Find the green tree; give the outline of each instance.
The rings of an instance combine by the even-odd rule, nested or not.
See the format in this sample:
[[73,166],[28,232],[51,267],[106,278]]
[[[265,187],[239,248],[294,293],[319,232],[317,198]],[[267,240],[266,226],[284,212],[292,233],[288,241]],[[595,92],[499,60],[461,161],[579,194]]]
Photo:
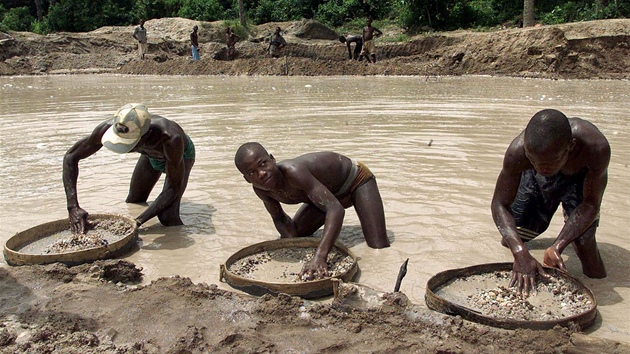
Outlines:
[[218,0],[189,0],[184,3],[177,13],[179,17],[182,17],[190,19],[205,21],[215,21],[223,18],[224,10]]
[[362,3],[361,0],[332,0],[319,6],[315,15],[316,18],[323,23],[333,26],[340,26],[345,23],[354,19],[363,18],[367,16]]
[[529,27],[534,26],[535,22],[535,0],[524,0],[523,13],[523,27]]
[[172,17],[176,17],[185,0],[134,0],[133,2],[134,24],[140,19],[148,20],[153,18]]
[[4,15],[1,22],[3,27],[9,30],[18,31],[31,31],[31,25],[36,19],[32,16],[28,7],[18,7],[9,9]]

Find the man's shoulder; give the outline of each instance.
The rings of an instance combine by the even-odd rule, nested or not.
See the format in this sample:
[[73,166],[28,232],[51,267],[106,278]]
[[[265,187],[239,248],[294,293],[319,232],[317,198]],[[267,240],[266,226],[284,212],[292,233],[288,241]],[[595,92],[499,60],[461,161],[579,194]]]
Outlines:
[[588,120],[576,117],[568,118],[572,128],[572,132],[575,138],[582,141],[587,145],[601,146],[604,145],[608,146],[608,142],[606,138],[602,132],[598,129],[596,125],[589,121]]
[[510,167],[510,169],[519,169],[519,166],[529,165],[529,161],[525,153],[524,132],[522,132],[514,138],[506,150],[503,163],[504,167]]
[[172,120],[166,118],[162,116],[152,114],[151,117],[151,125],[159,128],[160,130],[171,133],[174,131],[172,130],[179,131],[179,130],[183,131],[183,128],[180,127],[179,124]]

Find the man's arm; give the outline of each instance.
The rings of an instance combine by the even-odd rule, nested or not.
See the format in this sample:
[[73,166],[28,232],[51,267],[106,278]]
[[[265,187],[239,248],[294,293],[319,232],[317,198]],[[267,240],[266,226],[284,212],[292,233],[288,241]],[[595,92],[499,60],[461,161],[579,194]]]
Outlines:
[[349,56],[349,59],[353,59],[350,43],[349,41],[346,41],[346,44]]
[[73,233],[85,233],[90,226],[87,220],[88,213],[79,207],[77,188],[77,183],[79,172],[79,161],[92,155],[98,151],[102,146],[101,139],[104,134],[111,125],[109,120],[98,125],[93,131],[90,136],[81,139],[70,148],[66,153],[63,160],[63,169],[62,176],[67,202],[67,207],[71,225],[71,229]]
[[164,152],[166,159],[165,170],[166,176],[165,189],[161,192],[153,203],[142,213],[136,219],[138,223],[142,224],[159,214],[170,206],[184,192],[186,168],[184,161],[185,140],[183,135],[178,134],[170,137],[164,144]]
[[307,196],[314,206],[320,209],[325,213],[324,227],[322,237],[313,259],[305,264],[302,274],[306,274],[311,279],[316,272],[319,277],[323,277],[327,267],[326,259],[340,233],[345,213],[345,209],[331,191],[312,175],[306,166],[293,166],[285,169],[285,176],[289,183],[306,192]]
[[139,41],[139,38],[137,36],[138,31],[138,27],[137,26],[134,30],[133,35],[132,35],[134,39],[137,39],[135,40]]
[[280,234],[282,238],[290,238],[297,237],[297,229],[293,220],[282,208],[279,202],[273,198],[269,197],[268,192],[253,187],[254,191],[258,197],[262,200],[265,207],[272,219],[277,230]]
[[513,255],[514,261],[511,280],[509,286],[517,286],[518,293],[523,293],[527,296],[530,291],[535,292],[536,278],[537,273],[544,277],[548,276],[539,262],[532,257],[518,233],[515,220],[510,210],[518,190],[522,171],[526,169],[528,163],[518,138],[512,142],[505,155],[502,169],[497,180],[491,206],[492,215],[496,226]]
[[604,192],[607,185],[607,170],[610,159],[610,147],[606,140],[592,150],[594,150],[587,158],[589,163],[588,168],[583,184],[583,200],[576,208],[566,221],[555,241],[545,252],[544,259],[544,264],[551,267],[556,267],[566,271],[566,268],[560,255],[567,246],[583,234],[592,224],[597,219]]

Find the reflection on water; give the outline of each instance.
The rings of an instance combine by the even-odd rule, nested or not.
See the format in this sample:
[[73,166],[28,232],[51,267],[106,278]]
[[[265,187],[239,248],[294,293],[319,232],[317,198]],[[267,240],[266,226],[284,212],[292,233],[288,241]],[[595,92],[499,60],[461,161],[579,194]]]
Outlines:
[[[409,257],[408,273],[400,288],[414,302],[423,305],[426,281],[439,271],[483,263],[512,261],[511,253],[501,245],[488,208],[505,149],[534,113],[543,108],[557,108],[569,115],[592,120],[609,139],[612,149],[609,183],[602,206],[601,225],[597,235],[610,277],[598,281],[581,276],[580,264],[570,247],[564,257],[570,272],[589,286],[597,297],[601,317],[589,331],[599,336],[630,341],[630,276],[626,270],[630,256],[628,243],[630,194],[628,186],[630,83],[623,81],[551,81],[482,77],[445,78],[434,83],[415,77],[136,77],[88,75],[84,76],[0,77],[0,184],[1,192],[0,241],[4,242],[15,233],[38,224],[67,216],[61,174],[61,162],[66,149],[129,101],[144,102],[151,111],[177,121],[194,140],[198,155],[182,204],[182,218],[187,226],[166,228],[152,220],[141,229],[141,247],[126,257],[144,268],[145,281],[176,274],[189,277],[195,282],[219,283],[219,265],[236,251],[250,244],[276,238],[277,234],[262,204],[233,165],[233,155],[240,143],[259,140],[279,161],[312,151],[333,150],[366,163],[377,177],[384,203],[391,248],[374,251],[365,245],[355,212],[348,210],[340,240],[360,258],[360,282],[383,291],[393,290],[400,265]],[[82,207],[92,213],[117,213],[136,217],[147,206],[124,203],[131,174],[138,154],[117,155],[104,149],[80,163],[79,198]],[[562,218],[557,216],[548,232],[530,244],[533,255],[539,259],[561,227]],[[162,187],[158,184],[149,200],[153,200]],[[291,215],[298,206],[285,208]]]

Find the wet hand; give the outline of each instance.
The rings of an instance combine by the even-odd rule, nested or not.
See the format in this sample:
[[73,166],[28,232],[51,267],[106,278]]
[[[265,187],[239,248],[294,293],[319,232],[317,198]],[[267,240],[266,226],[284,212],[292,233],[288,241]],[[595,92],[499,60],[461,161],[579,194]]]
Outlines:
[[299,275],[300,279],[305,280],[310,280],[321,279],[330,276],[327,265],[325,260],[317,260],[314,258],[306,262],[302,270]]
[[94,226],[88,219],[88,212],[81,208],[74,208],[69,211],[69,215],[70,227],[72,234],[85,234],[88,230],[93,228]]
[[545,250],[543,262],[544,266],[556,268],[564,272],[568,272],[567,271],[566,267],[560,254],[555,247],[551,246]]
[[551,276],[545,272],[542,266],[539,262],[529,255],[529,257],[525,257],[522,259],[516,259],[513,265],[512,276],[508,287],[516,287],[517,294],[527,297],[531,294],[536,296],[536,277],[539,275],[544,278],[548,278]]

